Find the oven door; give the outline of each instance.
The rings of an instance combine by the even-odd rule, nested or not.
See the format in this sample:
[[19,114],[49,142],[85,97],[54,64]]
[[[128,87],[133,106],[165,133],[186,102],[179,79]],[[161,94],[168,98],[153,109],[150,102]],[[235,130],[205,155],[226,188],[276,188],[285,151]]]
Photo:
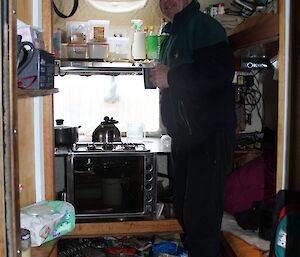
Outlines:
[[[154,191],[155,187],[154,182],[154,162],[150,160],[145,154],[76,154],[72,156],[67,188],[67,198],[75,207],[77,218],[87,219],[100,218],[117,218],[121,219],[126,218],[151,215],[153,211],[155,202]],[[151,207],[146,207],[150,204]]]

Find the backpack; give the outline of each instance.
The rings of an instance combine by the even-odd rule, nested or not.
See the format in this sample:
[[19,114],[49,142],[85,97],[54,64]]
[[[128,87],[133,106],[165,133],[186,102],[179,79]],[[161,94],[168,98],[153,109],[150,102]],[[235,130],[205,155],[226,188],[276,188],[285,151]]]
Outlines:
[[275,206],[273,218],[273,237],[271,241],[270,248],[270,257],[300,257],[300,192],[297,192],[289,190],[282,190],[277,193],[276,205]]

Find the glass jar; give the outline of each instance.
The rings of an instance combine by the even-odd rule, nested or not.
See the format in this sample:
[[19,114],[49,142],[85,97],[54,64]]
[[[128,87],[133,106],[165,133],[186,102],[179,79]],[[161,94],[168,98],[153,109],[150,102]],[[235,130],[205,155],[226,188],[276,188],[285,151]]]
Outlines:
[[26,229],[21,228],[21,256],[24,257],[31,257],[31,240],[30,231]]

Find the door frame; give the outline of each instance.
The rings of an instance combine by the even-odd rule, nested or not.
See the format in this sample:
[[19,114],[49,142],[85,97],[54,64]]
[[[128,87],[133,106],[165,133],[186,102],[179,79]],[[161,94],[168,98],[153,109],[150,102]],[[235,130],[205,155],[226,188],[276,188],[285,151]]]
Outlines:
[[17,53],[16,52],[17,47],[16,42],[16,0],[4,1],[1,0],[0,10],[1,14],[1,32],[0,39],[2,43],[0,51],[0,61],[1,69],[0,76],[1,84],[0,101],[1,107],[0,117],[2,121],[0,125],[0,151],[2,157],[0,161],[0,206],[1,210],[0,217],[0,256],[13,257],[20,255],[20,242],[19,238],[20,234],[20,220],[18,178],[17,151],[17,137],[16,110],[15,106],[16,98],[16,60]]

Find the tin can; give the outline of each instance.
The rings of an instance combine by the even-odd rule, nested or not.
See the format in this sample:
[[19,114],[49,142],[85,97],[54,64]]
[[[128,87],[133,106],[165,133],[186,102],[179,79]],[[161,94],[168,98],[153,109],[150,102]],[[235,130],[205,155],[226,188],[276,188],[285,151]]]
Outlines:
[[22,228],[21,229],[21,256],[24,257],[31,257],[31,238],[30,231],[26,229]]

